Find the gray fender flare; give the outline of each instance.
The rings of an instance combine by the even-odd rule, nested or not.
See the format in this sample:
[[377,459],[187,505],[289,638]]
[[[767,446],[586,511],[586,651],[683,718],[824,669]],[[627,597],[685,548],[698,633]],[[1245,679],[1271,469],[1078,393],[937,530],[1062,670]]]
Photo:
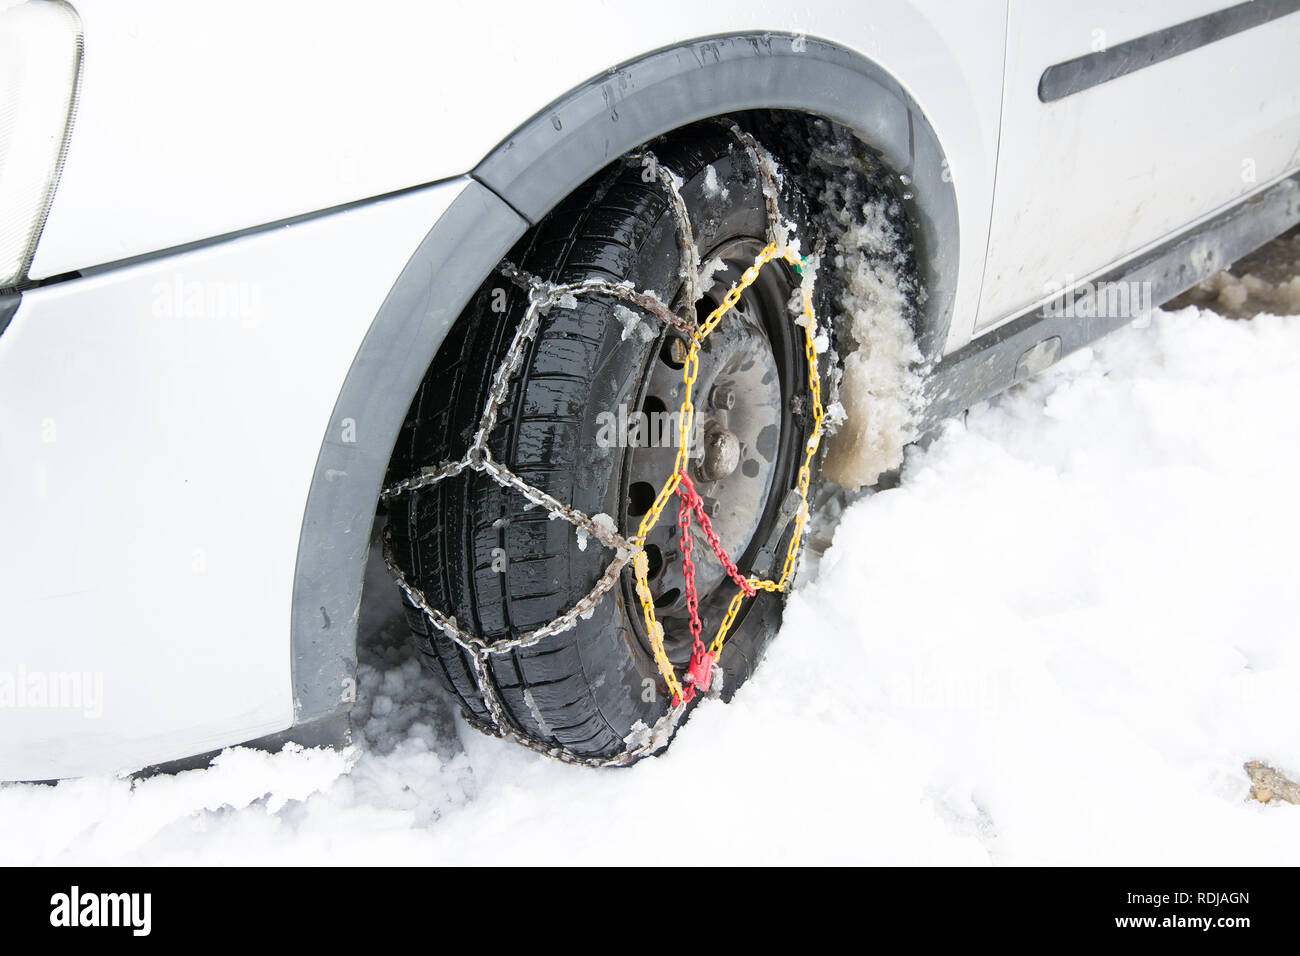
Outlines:
[[[479,286],[517,239],[577,186],[614,159],[662,133],[711,116],[747,109],[788,109],[819,115],[849,128],[913,183],[910,213],[917,225],[917,261],[927,296],[919,332],[923,353],[936,358],[945,341],[951,316],[958,258],[958,224],[956,198],[937,136],[916,103],[893,78],[873,62],[841,46],[811,37],[765,33],[716,36],[657,51],[612,69],[559,98],[510,135],[471,173],[473,179],[433,226],[407,263],[374,319],[344,381],[318,457],[303,520],[294,579],[291,642],[295,726],[316,723],[348,711],[355,693],[356,631],[376,502],[396,437],[416,389],[451,326]],[[359,442],[343,443],[340,422],[351,417]]]

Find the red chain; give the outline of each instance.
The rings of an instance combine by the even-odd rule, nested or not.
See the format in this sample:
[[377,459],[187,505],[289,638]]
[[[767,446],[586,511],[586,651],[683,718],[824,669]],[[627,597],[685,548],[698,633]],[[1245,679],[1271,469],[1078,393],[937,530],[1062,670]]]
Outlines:
[[695,583],[695,566],[691,557],[693,546],[693,541],[690,531],[690,522],[691,508],[688,496],[679,492],[681,499],[679,505],[678,525],[680,530],[680,544],[686,601],[689,614],[689,627],[693,640],[693,652],[695,647],[704,648],[701,639],[702,625],[698,612],[698,599]]
[[[705,510],[703,500],[695,489],[691,480],[683,469],[679,469],[680,482],[677,493],[682,497],[683,507],[689,504],[701,526],[713,550],[729,576],[749,598],[756,594],[755,589],[740,572],[725,550],[712,526],[711,521]],[[679,526],[683,522],[679,514]]]
[[674,695],[673,704],[692,700],[697,690],[707,692],[711,683],[714,655],[709,652],[701,640],[702,624],[698,611],[698,596],[695,584],[695,566],[692,559],[693,540],[690,531],[690,519],[693,512],[710,545],[729,576],[747,596],[752,597],[757,592],[740,572],[723,547],[705,510],[703,501],[684,469],[678,469],[680,481],[676,492],[680,498],[678,520],[684,584],[692,643],[691,659],[680,697]]

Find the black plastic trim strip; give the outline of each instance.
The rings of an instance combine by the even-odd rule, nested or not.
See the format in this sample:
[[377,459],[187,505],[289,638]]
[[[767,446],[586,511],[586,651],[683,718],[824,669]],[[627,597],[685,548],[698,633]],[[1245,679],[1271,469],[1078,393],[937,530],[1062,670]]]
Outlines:
[[1041,76],[1038,87],[1038,98],[1045,103],[1052,102],[1164,61],[1300,10],[1300,0],[1252,0],[1127,41],[1106,50],[1089,54],[1048,67]]
[[[379,492],[401,426],[412,398],[449,329],[482,282],[528,226],[505,202],[477,181],[466,178],[464,187],[414,251],[374,319],[345,378],[323,438],[304,514],[295,570],[290,640],[295,725],[317,722],[347,712],[355,698],[356,638],[364,576]],[[356,441],[345,437],[344,420],[351,419]]]
[[18,294],[0,294],[0,336],[7,329],[21,301],[21,296]]

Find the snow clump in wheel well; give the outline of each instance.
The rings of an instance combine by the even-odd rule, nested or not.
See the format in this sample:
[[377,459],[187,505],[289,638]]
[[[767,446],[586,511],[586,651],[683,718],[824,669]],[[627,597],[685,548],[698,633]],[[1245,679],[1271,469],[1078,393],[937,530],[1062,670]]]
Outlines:
[[776,121],[774,131],[758,134],[788,147],[781,159],[811,206],[809,212],[825,245],[819,269],[825,288],[817,303],[832,331],[831,369],[826,399],[827,452],[823,468],[826,477],[850,490],[875,484],[883,474],[902,465],[904,447],[918,437],[916,425],[922,405],[926,369],[915,331],[925,294],[917,275],[911,226],[904,205],[908,180],[894,175],[875,154],[842,127],[821,119],[786,115]]

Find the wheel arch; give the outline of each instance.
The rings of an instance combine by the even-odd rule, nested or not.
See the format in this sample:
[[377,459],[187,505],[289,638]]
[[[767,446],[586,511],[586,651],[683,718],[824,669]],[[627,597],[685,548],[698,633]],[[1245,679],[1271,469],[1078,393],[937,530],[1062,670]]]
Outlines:
[[[416,249],[373,320],[344,381],[318,455],[305,510],[295,570],[291,616],[291,652],[295,727],[329,720],[350,709],[355,683],[357,625],[376,503],[396,438],[416,389],[451,326],[485,278],[516,241],[583,181],[613,160],[656,136],[708,117],[751,109],[790,110],[820,116],[845,126],[876,151],[895,173],[909,177],[918,266],[926,297],[917,334],[924,354],[937,359],[946,339],[954,300],[959,244],[957,202],[938,136],[915,101],[888,72],[864,56],[828,40],[766,31],[709,37],[653,52],[605,72],[560,97],[507,137],[472,171],[461,192]],[[357,441],[343,442],[339,423],[351,418]]]

